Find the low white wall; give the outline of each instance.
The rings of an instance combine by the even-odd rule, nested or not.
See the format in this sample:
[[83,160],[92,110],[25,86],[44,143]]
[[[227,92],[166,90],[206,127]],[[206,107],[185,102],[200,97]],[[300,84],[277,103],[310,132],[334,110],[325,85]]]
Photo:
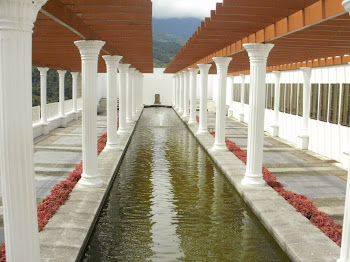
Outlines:
[[160,95],[160,101],[162,105],[172,105],[173,82],[173,74],[164,74],[164,68],[155,68],[154,73],[150,74],[144,74],[143,85],[143,103],[146,105],[153,105],[155,101],[155,95],[158,94]]

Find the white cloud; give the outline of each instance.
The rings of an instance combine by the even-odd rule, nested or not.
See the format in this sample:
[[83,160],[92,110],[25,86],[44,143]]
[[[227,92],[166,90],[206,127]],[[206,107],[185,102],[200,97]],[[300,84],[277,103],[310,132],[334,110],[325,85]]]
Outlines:
[[222,3],[222,0],[153,0],[153,17],[160,18],[173,18],[194,17],[203,19],[205,17],[210,17],[210,10],[215,10],[217,1]]

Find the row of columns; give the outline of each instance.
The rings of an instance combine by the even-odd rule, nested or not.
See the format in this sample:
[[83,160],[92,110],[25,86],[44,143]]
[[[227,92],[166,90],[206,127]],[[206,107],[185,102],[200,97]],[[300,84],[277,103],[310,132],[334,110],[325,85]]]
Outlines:
[[[263,146],[264,132],[264,111],[265,105],[264,100],[265,94],[266,72],[266,66],[268,55],[273,46],[272,44],[245,44],[244,46],[248,54],[250,61],[251,82],[249,107],[250,111],[248,125],[248,146],[247,163],[245,176],[242,181],[242,185],[259,185],[261,186],[266,185],[262,175]],[[188,123],[191,124],[195,122],[196,110],[196,81],[198,70],[201,72],[200,105],[200,109],[199,128],[197,134],[207,133],[207,112],[206,108],[207,98],[208,74],[210,65],[198,65],[198,68],[190,68],[190,69],[175,75],[174,86],[175,102],[174,106],[185,119],[188,114],[188,105],[190,105],[189,113],[190,117]],[[216,128],[215,141],[211,151],[227,151],[225,140],[226,116],[226,85],[228,68],[232,58],[228,57],[217,57],[212,59],[215,62],[217,70],[218,88],[216,106]],[[187,80],[183,81],[183,79],[187,79],[188,73],[190,71],[190,86]],[[186,91],[190,89],[191,96],[189,100]],[[246,81],[242,75],[242,88]],[[241,114],[244,116],[242,103],[242,110]]]
[[[40,261],[40,257],[34,171],[33,143],[31,87],[32,49],[32,31],[38,12],[47,0],[2,0],[0,11],[0,42],[1,63],[0,72],[0,103],[2,107],[0,111],[0,138],[1,142],[0,151],[0,164],[3,210],[6,251],[6,260],[10,262],[19,261],[35,262]],[[97,160],[97,108],[96,104],[97,90],[97,68],[99,53],[105,42],[91,40],[75,41],[81,55],[82,65],[82,82],[83,110],[82,114],[83,130],[82,134],[83,162],[83,173],[79,185],[102,186],[102,181],[98,173]],[[108,68],[108,136],[107,149],[114,149],[116,144],[116,132],[123,133],[127,132],[126,117],[142,107],[142,74],[134,70],[128,70],[130,65],[119,64],[120,56],[106,56],[105,60]],[[47,125],[46,100],[46,85],[48,68],[39,68],[41,79],[41,121],[44,127]],[[64,94],[64,76],[67,71],[59,71],[59,112],[65,125]],[[117,105],[116,101],[117,79],[117,66],[119,70],[120,102],[120,127],[117,131]],[[73,112],[77,111],[77,97],[78,73],[73,72]],[[128,98],[126,95],[127,75],[132,75],[128,84]],[[128,122],[134,121],[129,117]]]
[[[47,115],[47,111],[46,107],[47,103],[47,73],[50,68],[42,67],[38,67],[40,74],[40,80],[41,88],[40,86],[41,108],[40,106],[41,112],[41,124],[43,127],[43,134],[45,135],[49,133]],[[65,75],[67,71],[62,70],[58,70],[59,78],[59,116],[61,119],[61,126],[65,126],[67,124],[65,110],[64,106],[65,96],[65,86],[64,81]],[[72,111],[74,114],[74,119],[78,119],[77,98],[77,92],[78,80],[79,72],[72,72],[72,102],[73,104]]]

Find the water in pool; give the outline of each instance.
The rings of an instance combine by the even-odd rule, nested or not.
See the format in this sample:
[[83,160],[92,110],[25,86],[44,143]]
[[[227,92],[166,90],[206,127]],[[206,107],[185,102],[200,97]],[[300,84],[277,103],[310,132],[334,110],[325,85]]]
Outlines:
[[99,218],[87,247],[82,261],[104,262],[115,261],[129,262],[144,261],[220,261],[257,262],[290,261],[250,210],[233,187],[213,163],[172,109],[160,108],[147,108],[143,112],[140,120]]

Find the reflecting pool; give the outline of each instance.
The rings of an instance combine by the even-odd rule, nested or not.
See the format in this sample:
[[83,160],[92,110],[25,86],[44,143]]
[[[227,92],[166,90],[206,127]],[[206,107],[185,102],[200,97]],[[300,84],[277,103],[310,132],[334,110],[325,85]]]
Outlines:
[[217,168],[172,109],[162,108],[147,108],[143,112],[126,154],[87,247],[82,261],[124,261],[229,261],[246,262],[255,261],[267,262],[278,261],[290,261],[221,172]]

